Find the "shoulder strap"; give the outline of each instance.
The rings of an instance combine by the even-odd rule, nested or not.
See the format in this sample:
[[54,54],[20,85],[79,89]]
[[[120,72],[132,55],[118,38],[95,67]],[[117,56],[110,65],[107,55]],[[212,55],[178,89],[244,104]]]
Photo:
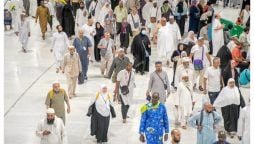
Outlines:
[[134,19],[132,14],[130,14],[132,18],[133,26],[135,24]]
[[204,47],[202,47],[202,59],[203,61],[204,53]]
[[250,80],[247,75],[247,70],[244,71],[246,79],[249,81],[250,81]]
[[202,108],[200,116],[200,121],[199,126],[202,126],[203,118],[203,112],[204,110]]
[[96,94],[96,99],[95,99],[96,101],[99,97],[100,93],[98,91]]
[[165,84],[163,80],[157,72],[155,72],[162,82],[164,84]]
[[132,71],[131,70],[129,77],[128,83],[127,85],[128,87],[130,82],[131,76]]
[[187,88],[191,95],[191,99],[193,100],[193,96],[191,91],[189,87],[185,86]]

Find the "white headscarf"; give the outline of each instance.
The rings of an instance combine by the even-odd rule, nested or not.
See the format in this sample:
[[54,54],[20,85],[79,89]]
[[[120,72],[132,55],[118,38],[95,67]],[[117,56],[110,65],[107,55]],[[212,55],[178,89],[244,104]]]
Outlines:
[[105,93],[101,92],[103,91],[103,88],[107,88],[108,87],[104,84],[103,83],[100,87],[100,91],[99,96],[95,103],[95,105],[97,112],[101,114],[102,116],[106,117],[110,115],[110,103],[108,97],[109,93],[108,95],[108,91]]
[[229,87],[229,83],[231,82],[235,82],[236,81],[232,78],[231,77],[228,81],[228,85],[222,89],[222,90],[216,99],[213,105],[215,107],[222,107],[233,104],[238,105],[240,105],[240,94],[238,89],[235,85],[233,88]]

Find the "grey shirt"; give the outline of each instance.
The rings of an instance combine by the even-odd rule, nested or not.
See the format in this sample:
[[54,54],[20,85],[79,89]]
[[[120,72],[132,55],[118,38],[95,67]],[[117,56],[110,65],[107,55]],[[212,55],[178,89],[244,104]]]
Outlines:
[[114,48],[114,41],[111,39],[107,40],[104,38],[102,39],[101,39],[98,45],[101,45],[107,47],[107,52],[106,50],[105,58],[109,58],[113,57],[113,55],[112,51]]
[[130,61],[128,57],[124,56],[123,59],[121,59],[118,57],[114,58],[113,62],[108,73],[108,76],[110,79],[114,71],[114,74],[112,78],[114,83],[116,78],[116,77],[119,72],[124,69],[125,69],[125,68],[129,61]]
[[[161,71],[157,76],[156,72],[151,73],[149,82],[148,87],[148,91],[154,93],[154,92],[158,92],[160,96],[160,102],[163,102],[163,104],[166,100],[166,91],[164,87],[164,83],[165,84],[167,85],[167,89],[168,93],[170,90],[170,86],[167,73],[165,71]],[[162,80],[160,78],[161,76]],[[163,79],[163,83],[162,81]]]

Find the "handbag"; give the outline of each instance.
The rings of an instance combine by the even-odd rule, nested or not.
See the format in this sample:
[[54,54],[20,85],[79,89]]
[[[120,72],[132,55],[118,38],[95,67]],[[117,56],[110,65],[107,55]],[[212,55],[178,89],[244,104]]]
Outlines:
[[202,59],[197,59],[193,61],[194,69],[197,70],[202,70],[204,68],[203,65],[204,49],[202,46]]
[[130,81],[131,76],[131,72],[130,71],[129,81],[128,79],[128,84],[120,87],[121,92],[123,95],[127,95],[129,92],[129,88],[128,88]]
[[84,82],[84,76],[82,72],[80,72],[78,76],[78,84],[83,84]]
[[138,28],[139,26],[139,22],[135,22],[132,14],[131,15],[132,19],[134,27],[134,28]]
[[156,71],[157,76],[159,77],[162,82],[164,86],[164,89],[167,90],[167,85]]

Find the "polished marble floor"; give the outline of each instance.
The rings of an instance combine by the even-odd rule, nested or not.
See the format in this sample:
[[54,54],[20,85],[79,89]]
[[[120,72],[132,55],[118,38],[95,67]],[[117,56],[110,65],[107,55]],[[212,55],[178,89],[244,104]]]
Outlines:
[[[4,104],[5,144],[39,144],[39,139],[35,134],[36,127],[39,120],[45,117],[45,106],[44,104],[47,93],[51,88],[51,83],[56,80],[58,80],[62,83],[62,87],[66,89],[67,88],[65,75],[55,73],[54,62],[53,56],[50,50],[51,37],[53,32],[49,31],[46,36],[46,40],[43,41],[40,34],[39,25],[34,23],[34,19],[29,18],[30,22],[32,36],[29,40],[29,48],[28,53],[21,52],[21,46],[18,41],[18,38],[14,35],[13,31],[6,31],[4,35],[5,65],[5,87]],[[99,90],[98,88],[101,83],[106,83],[109,87],[111,92],[113,92],[113,85],[111,81],[100,76],[99,63],[94,63],[89,66],[88,75],[89,79],[85,84],[77,86],[77,97],[72,99],[71,100],[71,113],[67,115],[67,122],[66,127],[69,144],[91,144],[95,143],[95,139],[89,135],[90,120],[86,115],[87,109],[90,102],[90,98]],[[134,96],[135,102],[133,106],[133,117],[131,117],[125,125],[121,123],[120,105],[116,103],[114,105],[117,112],[117,118],[111,120],[109,131],[109,144],[138,144],[138,132],[140,116],[139,109],[141,105],[145,103],[145,91],[147,87],[147,83],[150,75],[148,73],[143,76],[136,75],[136,83],[137,87],[134,91]],[[182,135],[182,144],[194,144],[196,140],[196,130],[191,128],[184,130],[180,128]],[[240,10],[226,8],[221,12],[222,16],[234,22]],[[170,127],[175,128],[174,124],[173,105],[171,101],[171,97],[170,96],[166,104],[170,121]],[[157,53],[155,47],[153,47],[150,67],[150,71],[154,70],[153,64],[157,59]],[[199,100],[195,109],[195,111],[200,110],[202,95],[197,93]],[[172,69],[170,68],[162,67],[167,72],[171,82],[172,76]],[[236,138],[232,139],[228,138],[228,140],[234,144],[238,144],[239,142]],[[247,100],[249,91],[248,89],[243,89],[244,96]],[[223,7],[218,7],[215,11],[220,11]],[[219,130],[223,127],[220,123]],[[132,60],[132,55],[128,57]]]

